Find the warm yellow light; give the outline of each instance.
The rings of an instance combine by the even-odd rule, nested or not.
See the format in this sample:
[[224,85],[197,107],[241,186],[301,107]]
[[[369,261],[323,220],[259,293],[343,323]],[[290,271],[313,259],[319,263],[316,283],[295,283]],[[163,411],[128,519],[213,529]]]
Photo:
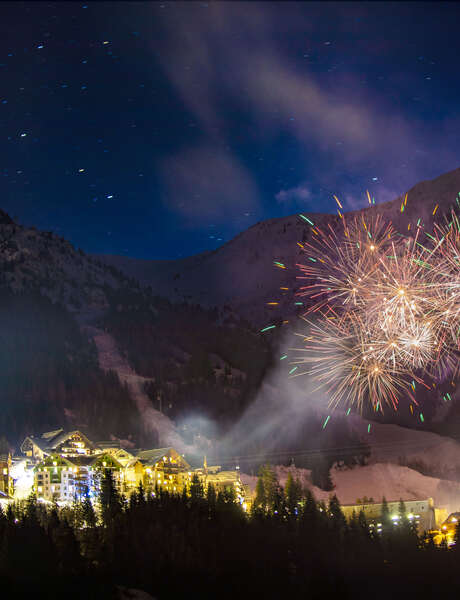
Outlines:
[[403,290],[402,288],[398,290],[398,294],[401,296],[405,294],[404,288]]

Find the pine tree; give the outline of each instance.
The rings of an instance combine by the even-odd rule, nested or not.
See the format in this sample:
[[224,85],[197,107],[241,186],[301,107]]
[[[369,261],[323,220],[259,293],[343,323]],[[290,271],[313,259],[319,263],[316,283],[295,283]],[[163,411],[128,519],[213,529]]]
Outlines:
[[265,489],[262,471],[259,471],[259,476],[256,484],[255,497],[252,506],[252,510],[253,514],[258,514],[260,513],[265,514],[267,507]]
[[211,512],[215,511],[217,496],[215,488],[215,487],[212,482],[209,482],[207,488],[206,493],[206,497],[210,511]]
[[299,504],[302,498],[302,487],[300,482],[298,478],[294,479],[292,476],[291,472],[289,472],[284,491],[285,495],[287,513],[292,517],[297,517]]
[[388,504],[385,497],[383,497],[382,502],[381,517],[382,527],[382,531],[388,534],[392,531],[392,522],[389,509]]
[[82,503],[82,517],[83,521],[88,528],[94,528],[96,524],[97,520],[95,512],[93,506],[89,497],[85,496]]
[[192,476],[190,487],[190,496],[192,501],[201,501],[204,497],[204,491],[202,483],[197,473]]
[[122,512],[122,499],[116,487],[112,471],[109,469],[105,469],[103,475],[101,482],[101,489],[99,497],[99,504],[100,502],[102,521],[106,527],[113,524],[114,519]]
[[343,537],[347,528],[347,523],[344,515],[341,509],[340,502],[335,494],[329,499],[328,514],[330,520],[329,522],[331,527],[335,534],[339,536],[340,540],[343,540]]
[[417,546],[418,544],[418,535],[415,522],[410,520],[407,515],[405,505],[401,498],[398,509],[399,515],[397,531],[398,535],[397,536],[401,551],[407,552],[408,550]]
[[279,514],[282,512],[283,500],[283,495],[276,472],[268,463],[262,470],[262,476],[264,484],[265,498],[266,508],[270,514]]

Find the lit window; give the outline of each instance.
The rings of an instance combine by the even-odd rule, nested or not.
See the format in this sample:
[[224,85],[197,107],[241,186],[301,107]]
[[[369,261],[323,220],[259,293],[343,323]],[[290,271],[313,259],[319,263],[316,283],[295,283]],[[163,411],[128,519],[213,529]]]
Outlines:
[[38,486],[37,490],[38,490],[39,493],[42,493],[43,489],[42,486]]
[[8,470],[7,468],[3,468],[3,474],[6,475],[8,474]]

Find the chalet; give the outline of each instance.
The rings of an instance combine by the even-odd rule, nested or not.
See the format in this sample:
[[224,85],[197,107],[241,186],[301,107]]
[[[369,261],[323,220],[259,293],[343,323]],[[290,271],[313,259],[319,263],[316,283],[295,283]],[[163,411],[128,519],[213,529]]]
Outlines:
[[122,491],[123,478],[122,473],[122,465],[110,455],[105,453],[94,455],[64,456],[57,454],[48,455],[34,467],[34,490],[38,498],[49,501],[71,502],[75,499],[80,499],[86,496],[97,496],[100,490],[100,480],[102,472],[106,469],[111,469],[114,475],[114,480],[118,488]]
[[98,451],[96,446],[83,434],[79,431],[65,432],[62,428],[54,431],[44,433],[40,436],[27,436],[21,446],[21,452],[35,461],[40,462],[46,457],[55,454],[68,457],[72,457],[84,455],[93,455]]
[[212,484],[217,492],[222,492],[231,488],[234,491],[237,501],[242,504],[244,509],[247,510],[247,504],[250,494],[249,487],[243,484],[241,480],[239,468],[234,470],[224,471],[221,470],[221,466],[216,465],[212,466],[208,466],[205,458],[203,467],[195,470],[202,481],[205,488],[206,489],[209,484]]
[[136,458],[142,464],[144,471],[143,484],[146,490],[153,491],[157,487],[163,490],[173,493],[179,493],[190,483],[192,475],[192,471],[190,466],[181,454],[170,447],[167,448],[137,451]]
[[219,492],[230,487],[234,489],[238,499],[245,507],[244,500],[249,494],[241,482],[239,471],[222,471],[219,466],[207,467],[205,460],[203,469],[193,470],[185,458],[172,447],[144,450],[122,448],[118,441],[101,441],[93,444],[80,430],[66,432],[62,428],[35,436],[28,436],[21,445],[21,450],[25,456],[17,460],[16,473],[16,481],[23,497],[32,489],[40,499],[47,501],[70,502],[86,497],[97,497],[100,491],[101,474],[108,469],[112,471],[115,484],[122,495],[128,496],[142,484],[147,492],[152,493],[159,489],[173,493],[181,493],[190,486],[193,474],[197,474],[205,488],[211,482]]

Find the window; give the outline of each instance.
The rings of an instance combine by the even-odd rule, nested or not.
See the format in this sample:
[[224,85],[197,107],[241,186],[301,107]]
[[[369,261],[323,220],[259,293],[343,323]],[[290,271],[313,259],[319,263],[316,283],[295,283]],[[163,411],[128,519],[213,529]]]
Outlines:
[[8,470],[7,468],[3,468],[3,475],[8,475]]

